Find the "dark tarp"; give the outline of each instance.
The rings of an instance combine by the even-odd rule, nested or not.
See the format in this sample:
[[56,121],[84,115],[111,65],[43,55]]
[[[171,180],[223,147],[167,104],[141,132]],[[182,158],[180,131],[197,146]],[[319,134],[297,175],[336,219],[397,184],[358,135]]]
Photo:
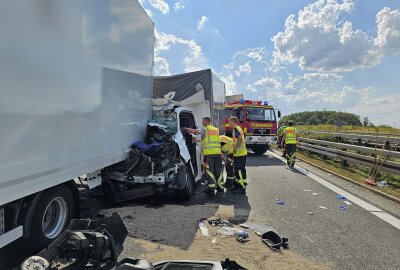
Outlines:
[[161,98],[168,93],[172,91],[176,92],[174,100],[181,101],[197,93],[196,92],[195,88],[198,83],[202,84],[205,92],[205,98],[212,104],[212,74],[210,69],[198,71],[170,76],[154,76],[153,85],[153,94],[154,98]]
[[224,122],[225,118],[223,107],[225,99],[225,83],[217,77],[210,69],[169,76],[154,76],[153,85],[153,98],[160,98],[172,91],[176,92],[174,100],[181,101],[197,93],[195,88],[197,84],[201,84],[204,90],[205,98],[211,104],[210,112],[213,124],[220,128],[221,133],[224,132],[225,126]]

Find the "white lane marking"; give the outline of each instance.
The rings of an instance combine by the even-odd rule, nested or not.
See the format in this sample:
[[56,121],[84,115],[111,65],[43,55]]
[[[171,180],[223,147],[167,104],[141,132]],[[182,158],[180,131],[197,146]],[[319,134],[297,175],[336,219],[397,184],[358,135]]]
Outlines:
[[[326,180],[295,164],[295,169],[296,169],[305,175],[338,194],[346,197],[346,199],[350,201],[368,211],[379,218],[400,230],[400,220],[393,216],[385,212],[379,208],[367,202],[344,190],[334,185]],[[269,154],[282,161],[286,163],[286,160],[275,153],[268,151],[268,155]]]

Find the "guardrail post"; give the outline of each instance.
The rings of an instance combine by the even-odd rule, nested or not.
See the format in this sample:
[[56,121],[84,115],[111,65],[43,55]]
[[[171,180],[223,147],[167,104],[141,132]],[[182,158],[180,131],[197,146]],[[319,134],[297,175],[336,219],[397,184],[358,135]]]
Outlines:
[[[341,163],[343,167],[348,167],[349,165],[347,161],[345,160],[341,160]],[[343,138],[339,137],[338,138],[338,143],[344,143],[344,142]],[[339,148],[343,151],[346,151],[347,153],[347,149],[345,148]]]

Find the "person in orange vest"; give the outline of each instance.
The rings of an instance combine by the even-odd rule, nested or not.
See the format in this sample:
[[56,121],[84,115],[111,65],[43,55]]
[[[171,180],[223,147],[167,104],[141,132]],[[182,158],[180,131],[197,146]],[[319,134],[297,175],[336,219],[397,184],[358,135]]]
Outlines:
[[232,129],[232,135],[234,143],[233,152],[234,163],[235,177],[235,188],[232,193],[241,194],[245,194],[247,184],[246,161],[247,152],[244,132],[238,124],[238,118],[233,116],[229,118],[229,124]]
[[203,129],[196,129],[184,128],[188,133],[195,134],[201,134],[201,139],[204,158],[204,164],[205,174],[208,184],[207,189],[204,191],[211,195],[215,194],[215,191],[224,192],[224,187],[222,171],[221,144],[219,134],[219,129],[211,125],[211,117],[202,118]]
[[293,121],[289,121],[288,123],[288,127],[285,128],[283,138],[285,145],[286,154],[287,164],[290,168],[293,168],[295,163],[295,159],[296,147],[298,139],[298,134],[296,128],[293,127]]
[[233,162],[233,139],[225,135],[220,135],[221,143],[222,157],[224,161],[225,165],[226,175],[225,188],[229,189],[233,188],[235,179],[234,167]]

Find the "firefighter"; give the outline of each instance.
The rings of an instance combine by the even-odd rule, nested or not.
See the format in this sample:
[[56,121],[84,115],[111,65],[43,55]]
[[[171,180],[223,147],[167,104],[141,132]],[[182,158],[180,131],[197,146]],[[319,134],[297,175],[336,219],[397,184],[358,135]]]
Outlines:
[[215,191],[222,192],[224,191],[223,177],[222,173],[222,169],[221,146],[219,134],[219,129],[211,125],[211,117],[205,117],[202,119],[203,129],[196,129],[184,128],[188,133],[195,134],[201,134],[201,139],[204,158],[204,165],[205,173],[208,185],[205,191],[206,192],[211,195],[215,194]]
[[284,131],[283,140],[285,144],[286,156],[287,161],[287,165],[292,168],[294,166],[295,162],[296,144],[297,144],[298,136],[296,128],[293,127],[293,121],[289,121],[288,123],[288,127],[286,127]]
[[285,122],[282,122],[278,130],[278,146],[280,146],[283,150],[283,152],[282,157],[286,157],[286,153],[283,137],[285,128],[287,127]]
[[225,164],[226,175],[225,188],[229,189],[233,187],[234,186],[235,176],[233,162],[233,139],[225,135],[221,135],[220,137],[221,143],[222,156],[224,160]]
[[229,124],[232,129],[232,135],[234,143],[233,154],[234,160],[235,182],[235,188],[233,193],[240,194],[245,194],[247,184],[246,165],[246,160],[247,152],[244,133],[242,129],[238,125],[238,118],[233,116],[229,118]]

